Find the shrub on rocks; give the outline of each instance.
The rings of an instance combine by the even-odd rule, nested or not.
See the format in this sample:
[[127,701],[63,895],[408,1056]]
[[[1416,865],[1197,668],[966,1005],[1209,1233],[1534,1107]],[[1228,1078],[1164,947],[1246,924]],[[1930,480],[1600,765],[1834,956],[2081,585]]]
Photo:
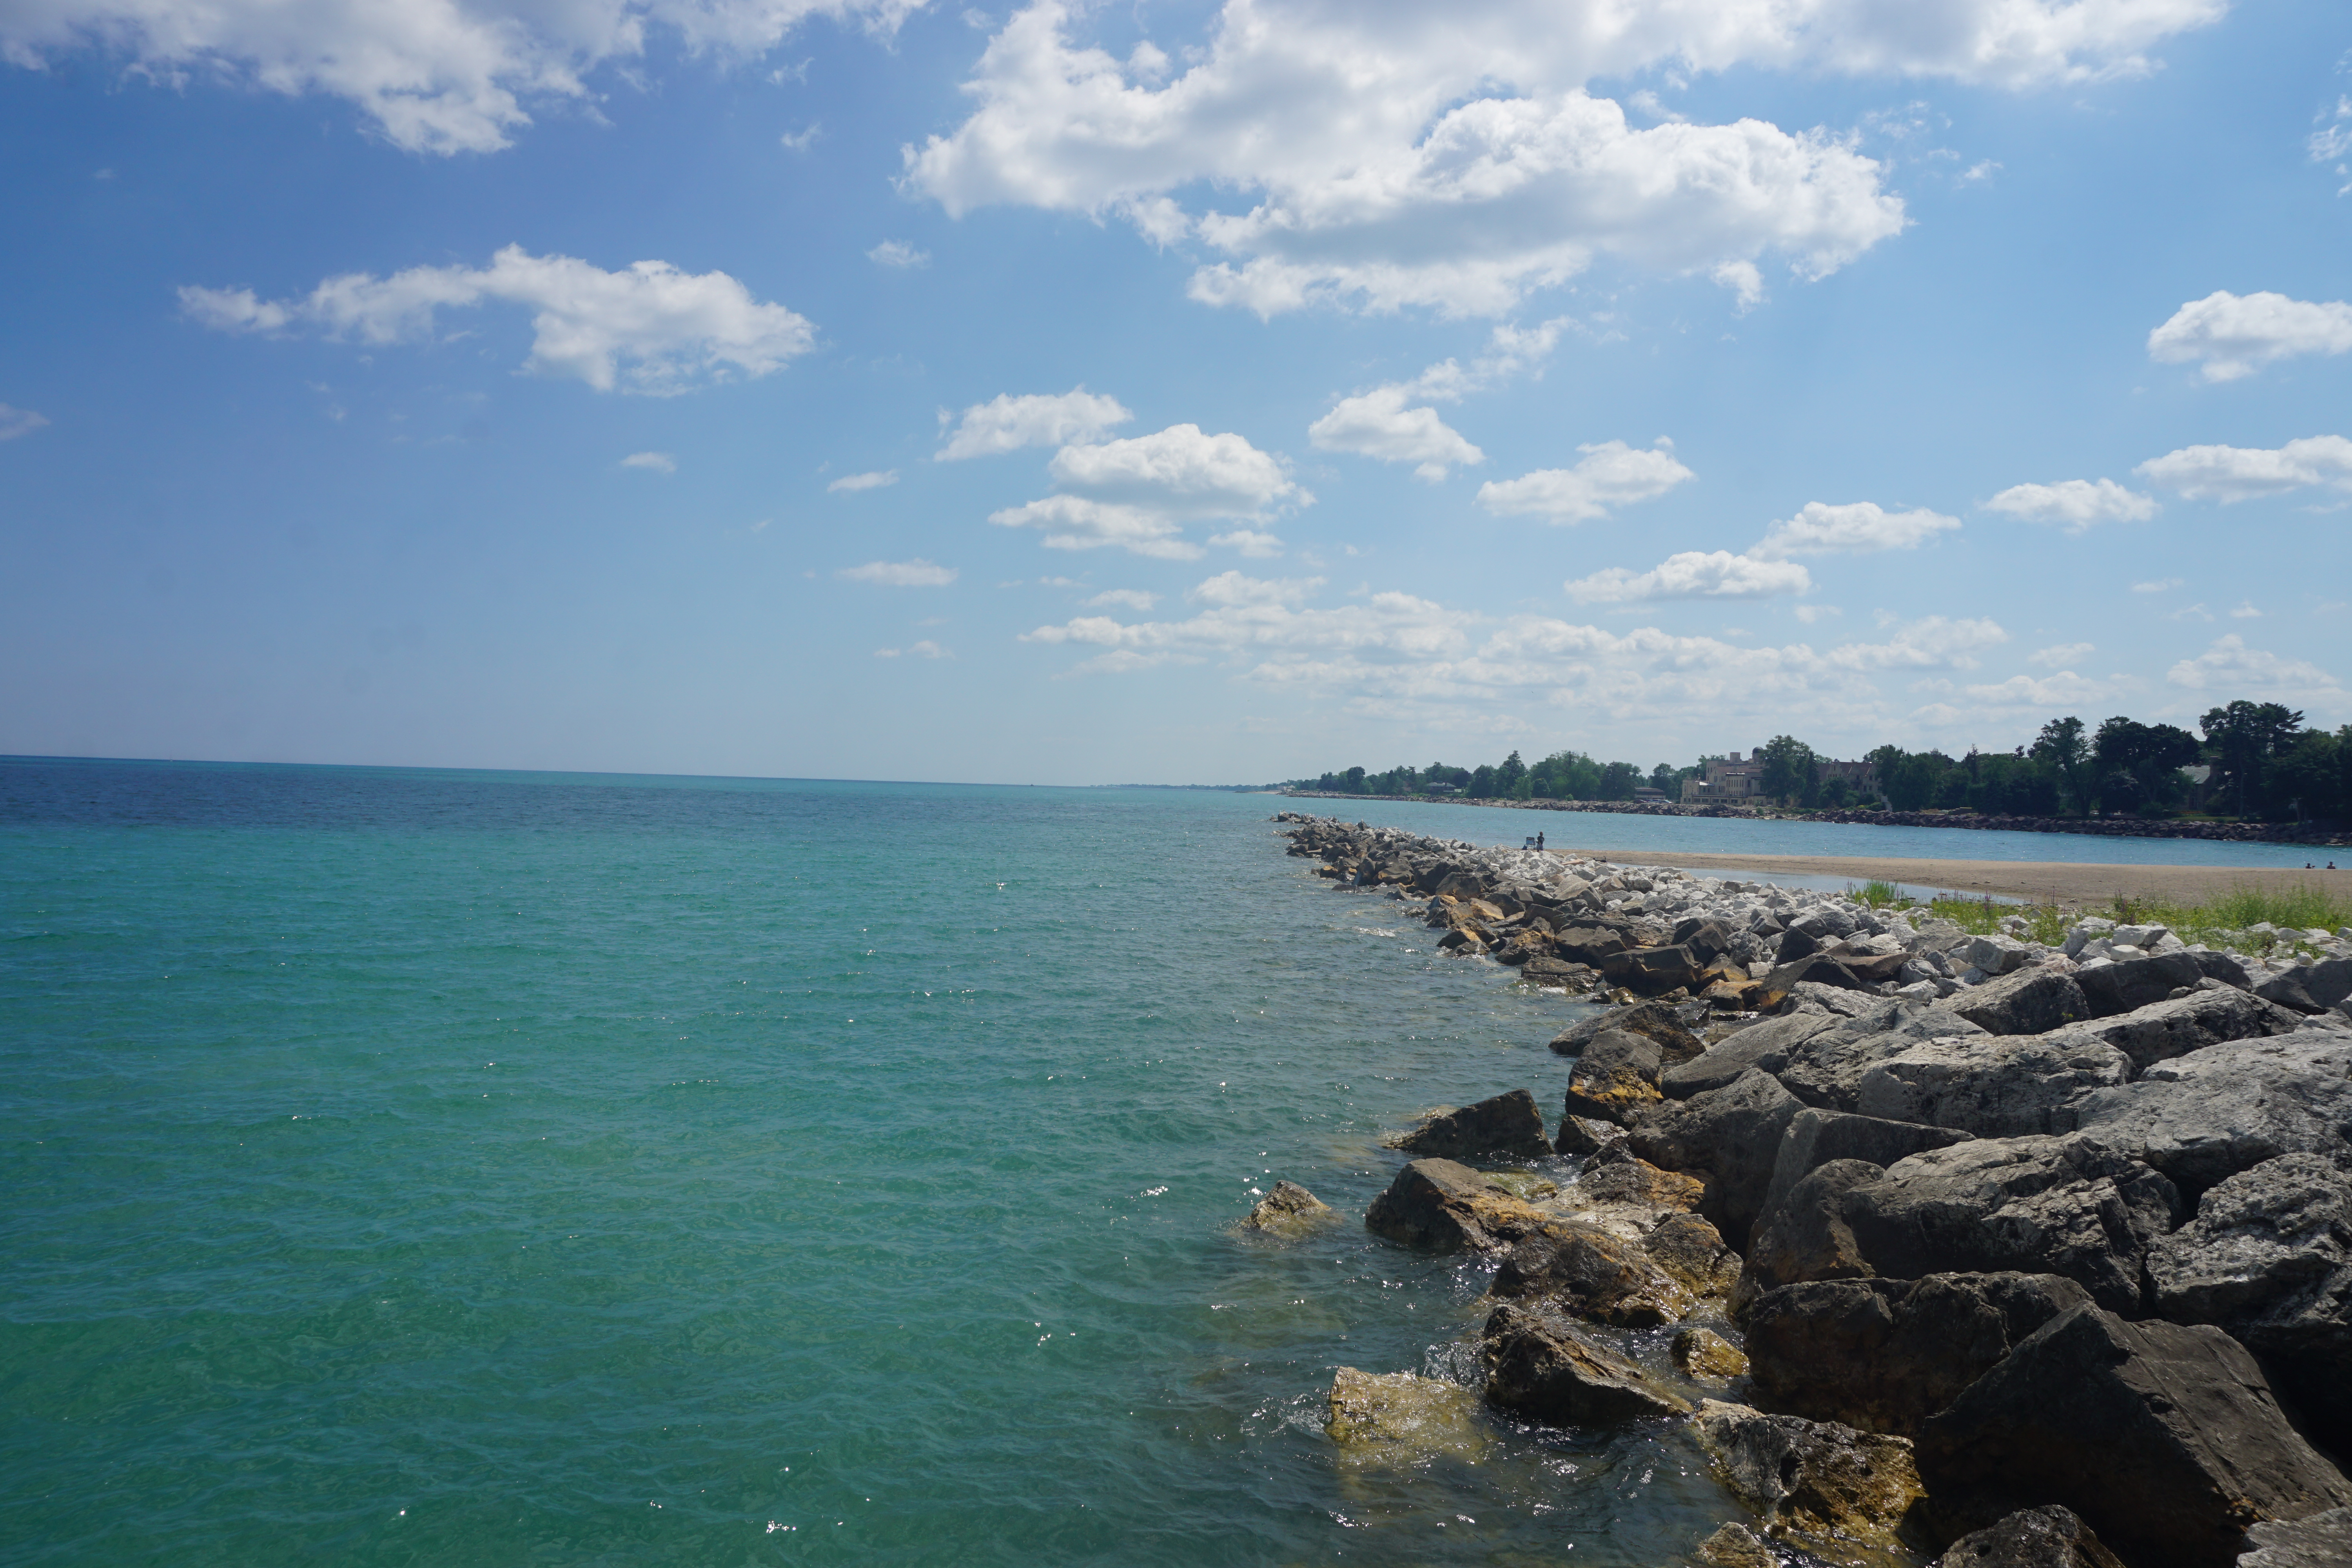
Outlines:
[[1790,1284],[1764,1293],[1748,1311],[1746,1345],[1759,1404],[1811,1418],[1843,1422],[1859,1429],[1908,1436],[2007,1355],[2014,1345],[2067,1309],[2090,1300],[2081,1285],[2054,1276],[2010,1273],[1951,1273],[1915,1279],[1856,1279]]
[[2021,1508],[2058,1502],[2078,1514],[2121,1555],[2141,1568],[2228,1568],[2237,1558],[2246,1527],[2264,1520],[2294,1520],[2352,1502],[2352,1487],[2290,1426],[2252,1355],[2218,1329],[2133,1321],[2080,1304],[2035,1331],[1921,1428],[1916,1453],[1939,1524],[1952,1533],[1981,1528]]
[[1540,1160],[1552,1151],[1532,1092],[1521,1088],[1463,1108],[1433,1116],[1394,1142],[1396,1148],[1420,1153],[1460,1160],[1491,1155]]

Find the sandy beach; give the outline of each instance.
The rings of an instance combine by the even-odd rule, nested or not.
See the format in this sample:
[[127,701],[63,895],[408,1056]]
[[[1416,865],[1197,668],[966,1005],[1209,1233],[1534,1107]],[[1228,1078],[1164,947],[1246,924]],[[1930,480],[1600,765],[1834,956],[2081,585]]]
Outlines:
[[1629,855],[1563,848],[1559,853],[1631,864],[1664,864],[1716,873],[1786,874],[1847,878],[1857,883],[1876,879],[1919,887],[1947,889],[2070,906],[2104,905],[2117,897],[2200,902],[2241,888],[2284,889],[2306,884],[2333,890],[2352,890],[2352,868],[2335,871],[2267,868],[2095,864],[1886,858],[1706,854],[1691,853]]

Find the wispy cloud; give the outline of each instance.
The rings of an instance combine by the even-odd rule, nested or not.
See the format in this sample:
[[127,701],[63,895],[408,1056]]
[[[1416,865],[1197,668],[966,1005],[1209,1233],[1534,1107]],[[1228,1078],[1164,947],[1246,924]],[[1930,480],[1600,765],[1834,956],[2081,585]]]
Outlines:
[[620,460],[623,468],[658,472],[666,475],[676,473],[677,465],[672,454],[657,451],[641,451],[628,456]]
[[828,492],[857,492],[892,486],[898,481],[898,472],[894,469],[856,473],[837,478],[826,486]]
[[844,579],[887,586],[908,587],[940,587],[952,584],[960,575],[960,569],[943,566],[919,557],[903,563],[877,561],[855,567],[842,569],[835,574]]
[[0,441],[15,440],[50,425],[49,419],[37,412],[0,404]]

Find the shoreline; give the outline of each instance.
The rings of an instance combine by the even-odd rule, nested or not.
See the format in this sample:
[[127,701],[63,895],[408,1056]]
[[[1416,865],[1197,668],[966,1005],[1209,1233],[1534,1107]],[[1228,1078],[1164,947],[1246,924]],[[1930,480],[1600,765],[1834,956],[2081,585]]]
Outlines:
[[2329,891],[2352,891],[2352,870],[2098,863],[1989,861],[1898,858],[1768,855],[1649,851],[1595,851],[1563,847],[1545,852],[1626,867],[1667,866],[1692,870],[1745,872],[1765,879],[1779,874],[1846,878],[1857,884],[1874,879],[2068,906],[2105,905],[2118,897],[2199,903],[2249,886],[2270,891],[2307,886]]

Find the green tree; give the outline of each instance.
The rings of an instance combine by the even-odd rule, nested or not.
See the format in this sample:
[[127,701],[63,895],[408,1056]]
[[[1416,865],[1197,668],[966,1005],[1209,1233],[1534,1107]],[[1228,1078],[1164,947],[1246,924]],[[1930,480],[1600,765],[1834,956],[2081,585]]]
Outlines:
[[1811,796],[1817,784],[1816,756],[1809,746],[1785,734],[1772,738],[1759,753],[1762,765],[1759,783],[1767,796],[1784,801]]
[[2103,809],[2154,813],[2172,807],[2185,791],[2186,780],[2178,770],[2197,761],[2200,750],[2196,737],[2176,727],[2163,724],[2145,725],[2122,715],[2105,721],[2092,740],[2090,769]]
[[2263,773],[2269,760],[2286,750],[2302,724],[2304,714],[2277,704],[2240,700],[2209,710],[2200,721],[2216,768],[2221,793],[2231,802],[2233,814],[2242,816],[2262,811]]
[[2266,781],[2266,795],[2281,815],[2292,815],[2298,818],[2339,818],[2347,814],[2344,747],[2352,737],[2352,725],[2333,735],[2316,730],[2299,734],[2285,752],[2272,763]]
[[1496,793],[1499,795],[1509,796],[1514,795],[1519,783],[1526,775],[1527,770],[1517,751],[1514,750],[1495,770]]
[[2090,748],[2085,737],[2084,721],[2074,716],[2051,721],[2043,726],[2029,753],[2053,769],[2069,805],[2077,814],[2088,815],[2091,807],[2089,780]]
[[1596,798],[1606,800],[1632,800],[1643,776],[1637,765],[1622,762],[1612,762],[1602,770]]
[[1465,793],[1472,798],[1491,798],[1496,792],[1495,786],[1496,769],[1490,764],[1481,764],[1472,772],[1468,784],[1465,786]]

